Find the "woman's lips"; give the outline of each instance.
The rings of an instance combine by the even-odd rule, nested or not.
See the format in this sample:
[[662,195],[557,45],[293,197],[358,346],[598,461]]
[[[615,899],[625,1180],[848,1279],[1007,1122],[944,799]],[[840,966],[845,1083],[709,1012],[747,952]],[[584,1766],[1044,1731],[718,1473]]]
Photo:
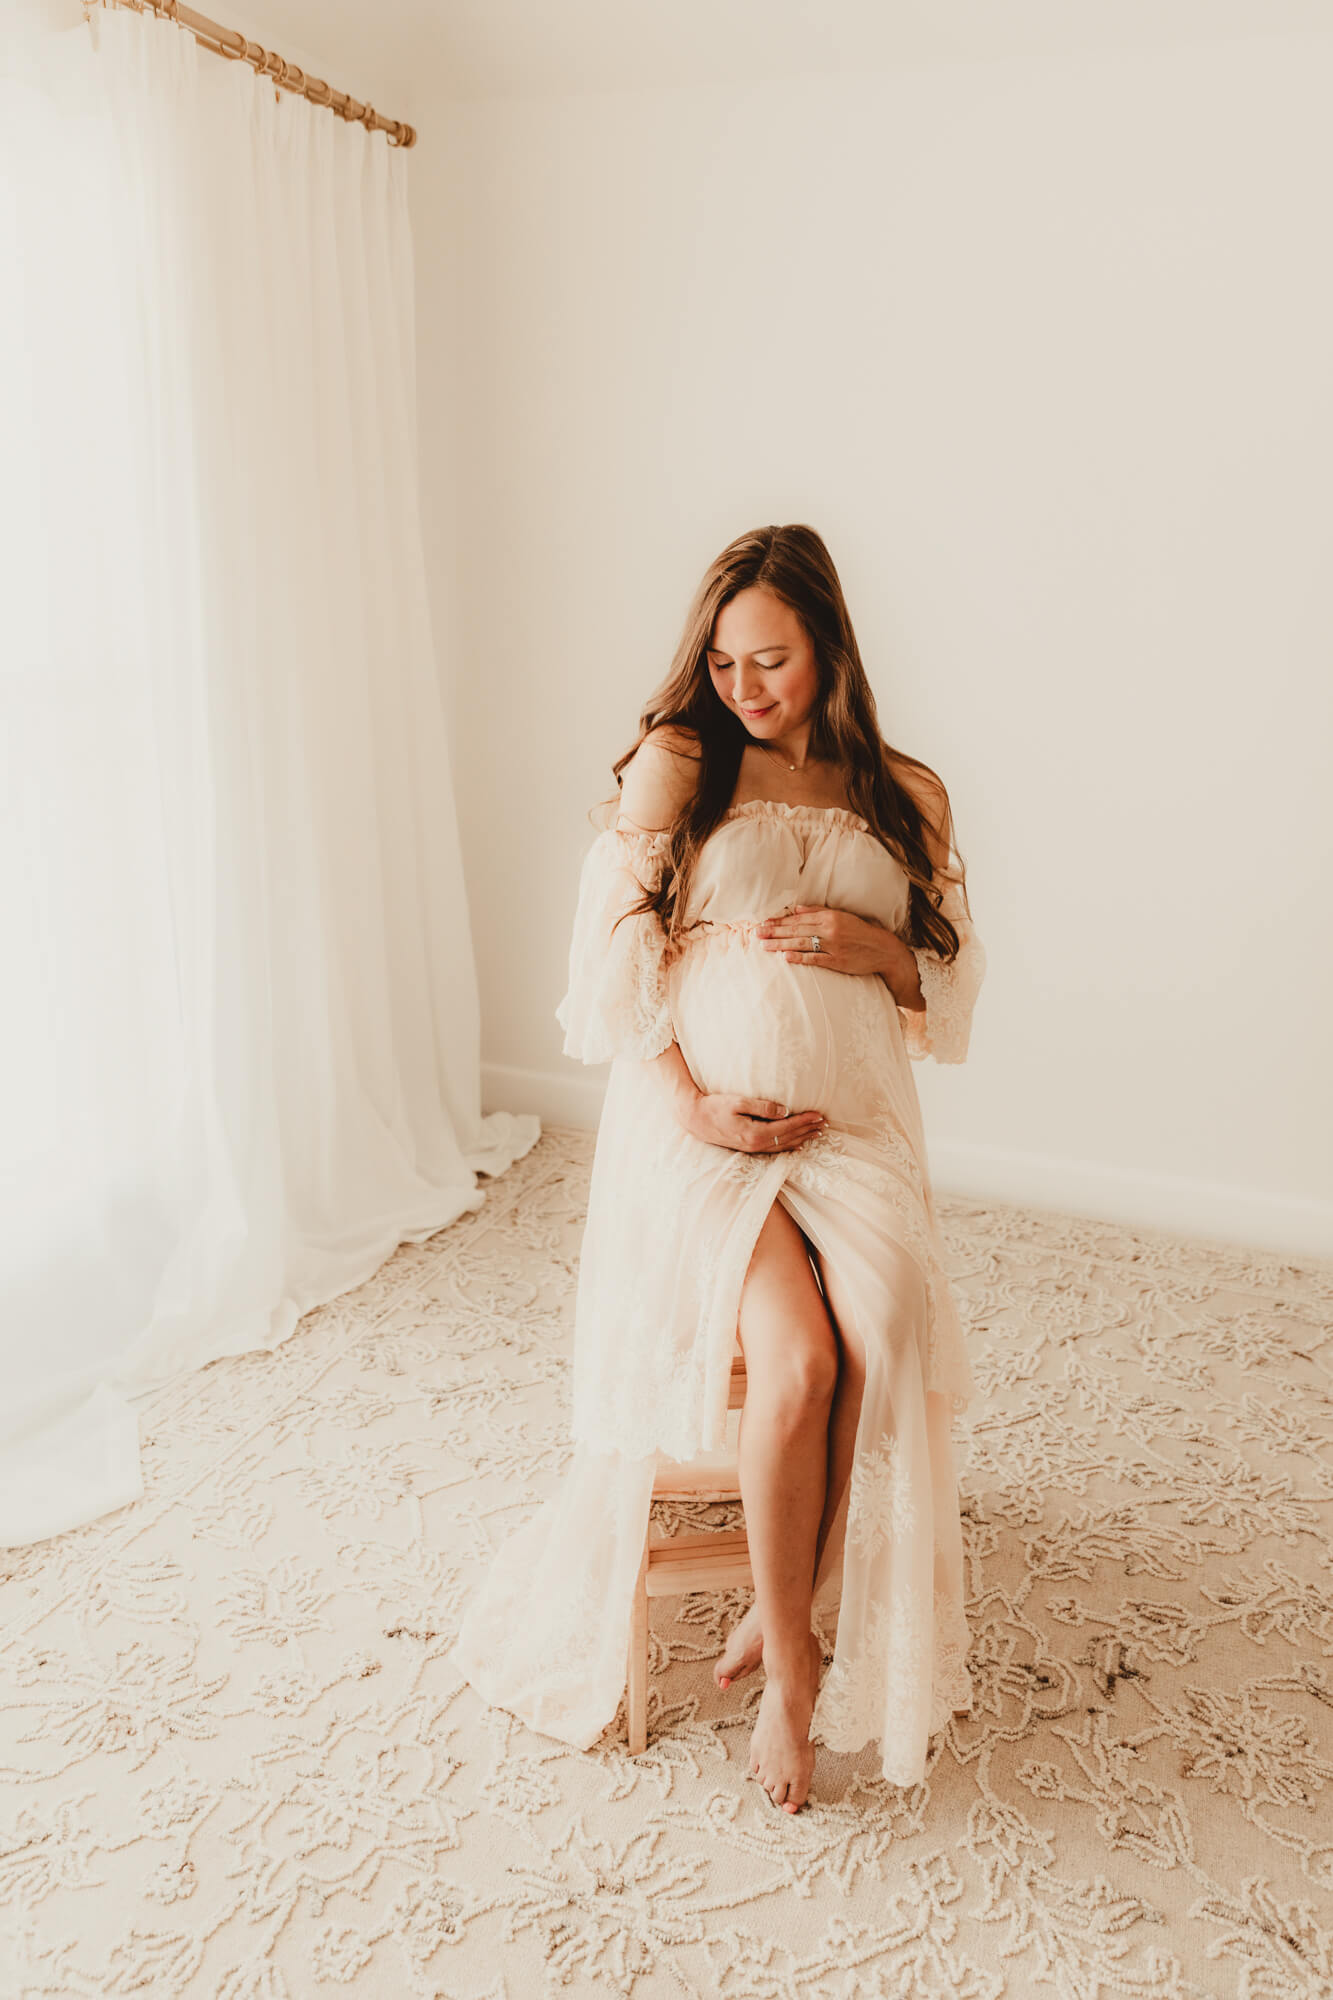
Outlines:
[[770,704],[762,708],[754,709],[743,707],[741,711],[745,719],[757,719],[768,713],[775,704]]

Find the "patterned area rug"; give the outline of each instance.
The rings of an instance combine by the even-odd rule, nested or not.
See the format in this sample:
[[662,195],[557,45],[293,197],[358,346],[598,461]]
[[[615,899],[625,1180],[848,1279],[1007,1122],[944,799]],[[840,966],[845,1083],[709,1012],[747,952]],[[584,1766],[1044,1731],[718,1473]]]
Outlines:
[[941,1198],[941,1215],[981,1391],[959,1432],[977,1711],[940,1737],[925,1784],[908,1793],[875,1777],[873,1758],[820,1757],[809,1811],[777,1814],[745,1773],[757,1677],[719,1695],[708,1670],[743,1599],[656,1601],[649,1753],[629,1761],[618,1727],[581,1755],[484,1709],[443,1660],[471,1575],[553,1481],[565,1457],[572,1306],[592,1136],[551,1129],[470,1214],[316,1313],[276,1350],[220,1361],[141,1406],[148,1492],[138,1505],[54,1541],[0,1555],[0,1994],[292,2000],[329,1993],[526,2000],[545,1994],[718,1995],[734,2000],[997,2000],[1009,1996],[1328,2000],[1333,1993],[1333,1267],[1022,1209]]

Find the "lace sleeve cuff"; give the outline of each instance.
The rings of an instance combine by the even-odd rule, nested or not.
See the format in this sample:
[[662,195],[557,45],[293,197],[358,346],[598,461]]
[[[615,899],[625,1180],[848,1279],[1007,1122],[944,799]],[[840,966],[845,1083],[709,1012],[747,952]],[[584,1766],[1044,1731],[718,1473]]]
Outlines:
[[940,1063],[962,1063],[967,1056],[973,1012],[986,967],[984,948],[958,897],[947,892],[940,906],[959,932],[960,946],[957,956],[948,962],[929,949],[912,947],[925,1003],[925,1009],[898,1009],[908,1055],[917,1060],[929,1055]]
[[665,937],[654,913],[625,915],[647,890],[657,887],[666,858],[667,836],[611,827],[600,832],[584,858],[570,948],[568,987],[555,1012],[564,1033],[563,1053],[585,1063],[602,1063],[621,1055],[644,1060],[661,1054],[674,1040],[664,960]]

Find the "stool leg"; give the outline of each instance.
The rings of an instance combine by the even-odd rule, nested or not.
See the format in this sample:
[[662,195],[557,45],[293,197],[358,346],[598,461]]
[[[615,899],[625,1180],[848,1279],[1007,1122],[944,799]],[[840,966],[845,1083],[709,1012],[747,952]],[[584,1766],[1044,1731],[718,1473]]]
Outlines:
[[647,1537],[631,1610],[627,1682],[627,1732],[629,1753],[636,1756],[646,1749],[647,1737],[648,1649],[648,1600],[646,1588],[647,1564]]

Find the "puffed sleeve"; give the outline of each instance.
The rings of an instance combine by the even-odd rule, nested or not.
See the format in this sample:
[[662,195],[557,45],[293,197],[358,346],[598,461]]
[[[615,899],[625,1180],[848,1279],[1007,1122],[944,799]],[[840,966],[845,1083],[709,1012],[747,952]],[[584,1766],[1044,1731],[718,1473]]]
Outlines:
[[951,920],[959,934],[960,946],[957,956],[948,962],[929,949],[912,947],[926,1004],[924,1009],[898,1009],[908,1055],[917,1060],[931,1054],[940,1063],[962,1063],[967,1056],[973,1011],[986,969],[985,951],[965,906],[960,885],[951,881],[945,886],[940,905],[941,912]]
[[570,950],[567,991],[555,1011],[565,1033],[563,1053],[585,1063],[601,1063],[622,1055],[646,1060],[664,1052],[674,1039],[664,959],[666,939],[655,913],[620,916],[660,883],[668,849],[668,835],[614,825],[600,832],[583,858]]

